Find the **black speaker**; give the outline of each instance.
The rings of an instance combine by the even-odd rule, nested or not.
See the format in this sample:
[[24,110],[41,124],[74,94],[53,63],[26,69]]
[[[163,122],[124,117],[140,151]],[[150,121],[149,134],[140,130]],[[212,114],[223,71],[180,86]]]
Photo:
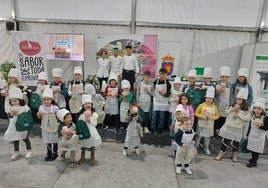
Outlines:
[[14,31],[18,29],[18,25],[17,22],[13,21],[8,21],[7,19],[6,24],[6,29],[9,31]]

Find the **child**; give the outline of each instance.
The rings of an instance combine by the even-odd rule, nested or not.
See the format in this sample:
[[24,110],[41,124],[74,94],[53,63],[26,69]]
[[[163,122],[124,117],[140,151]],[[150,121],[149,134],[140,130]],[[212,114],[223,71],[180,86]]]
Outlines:
[[169,125],[171,125],[174,119],[174,115],[175,115],[174,111],[179,102],[179,98],[181,93],[180,89],[181,87],[181,81],[180,77],[176,77],[174,80],[173,85],[173,89],[172,87],[169,101],[170,104],[169,107],[169,117],[168,122],[169,120]]
[[32,157],[31,144],[30,140],[28,136],[29,132],[27,131],[17,131],[16,128],[16,122],[19,114],[30,111],[30,109],[25,103],[23,99],[23,95],[20,89],[15,87],[11,87],[9,90],[9,97],[10,105],[8,109],[10,120],[8,128],[4,135],[4,140],[9,141],[13,141],[14,147],[14,151],[11,157],[12,161],[16,160],[19,156],[19,140],[23,140],[25,142],[27,151],[26,154],[25,158],[28,159]]
[[144,129],[144,133],[150,133],[149,129],[148,128],[150,120],[149,113],[150,113],[151,105],[151,98],[153,95],[153,86],[151,82],[150,81],[151,75],[150,71],[145,71],[143,74],[143,79],[139,84],[137,89],[136,98],[137,102],[144,113],[144,121],[142,122],[142,126]]
[[119,123],[119,105],[118,96],[119,96],[121,92],[121,88],[117,85],[117,75],[111,72],[109,80],[109,84],[106,87],[104,93],[104,95],[106,98],[104,109],[106,114],[104,122],[105,128],[103,129],[108,129],[112,122],[115,127],[117,132],[118,131],[119,131],[120,126]]
[[205,69],[204,67],[203,82],[204,83],[201,83],[200,87],[202,95],[202,101],[205,101],[207,88],[210,87],[210,86],[215,88],[215,86],[212,82],[212,68],[210,67],[206,67]]
[[189,167],[189,165],[190,161],[186,160],[185,162],[181,154],[181,150],[185,147],[188,147],[188,143],[189,145],[192,141],[193,143],[194,132],[192,128],[192,123],[189,117],[183,117],[181,120],[181,129],[180,127],[174,137],[175,142],[178,144],[177,152],[176,153],[175,164],[177,165],[176,169],[176,173],[179,174],[181,174],[182,163],[184,163],[186,173],[189,175],[193,174],[192,173]]
[[220,128],[219,134],[223,139],[222,141],[221,150],[215,159],[216,160],[221,160],[223,157],[229,145],[231,144],[233,148],[233,153],[232,158],[233,162],[237,162],[238,160],[237,158],[239,145],[240,141],[241,141],[245,123],[250,120],[251,116],[250,108],[249,107],[247,101],[248,94],[248,90],[244,88],[242,88],[237,95],[236,99],[234,103],[227,111],[227,117],[225,123],[221,129]]
[[186,93],[182,93],[179,100],[179,104],[182,104],[184,111],[185,116],[189,117],[193,125],[194,119],[194,111],[192,107],[189,102],[189,98],[187,94]]
[[66,102],[65,98],[68,94],[65,84],[63,83],[61,78],[62,78],[63,73],[62,69],[58,68],[54,68],[52,71],[52,73],[54,81],[51,83],[50,87],[51,89],[52,87],[54,96],[53,97],[55,101],[59,106],[59,108],[65,108],[66,106]]
[[127,119],[128,123],[126,136],[124,144],[124,146],[122,154],[125,156],[127,155],[127,151],[129,147],[134,147],[135,150],[134,150],[137,155],[139,155],[140,154],[139,147],[141,141],[141,137],[139,131],[138,123],[140,123],[141,119],[138,113],[138,108],[134,104],[130,104],[129,110],[127,112]]
[[68,93],[71,98],[69,102],[70,111],[73,113],[76,118],[79,118],[74,114],[76,114],[81,110],[82,102],[82,94],[85,94],[84,88],[85,84],[83,80],[82,79],[83,74],[82,69],[80,66],[78,67],[74,67],[74,80],[71,81],[68,88]]
[[81,148],[81,157],[79,161],[78,160],[78,164],[82,164],[84,162],[85,158],[85,152],[86,150],[90,150],[91,152],[91,157],[89,163],[92,167],[95,163],[95,147],[101,144],[102,143],[101,138],[96,128],[97,124],[97,120],[98,116],[94,109],[92,101],[92,97],[91,95],[83,94],[82,97],[82,108],[80,112],[79,113],[79,120],[82,120],[86,122],[88,127],[89,128],[91,137],[88,139],[80,139],[79,143]]
[[43,93],[45,89],[45,88],[49,87],[48,82],[48,78],[46,73],[44,72],[40,72],[38,75],[38,83],[35,93],[37,93],[40,97],[41,98],[43,97]]
[[121,85],[123,91],[122,92],[119,98],[120,106],[120,130],[123,131],[126,129],[128,121],[127,118],[127,113],[129,109],[130,103],[134,100],[134,96],[133,95],[131,91],[130,93],[130,87],[131,89],[130,82],[127,80],[122,80]]
[[54,161],[58,156],[58,141],[59,143],[58,131],[57,133],[59,123],[57,122],[56,115],[57,111],[58,112],[59,108],[56,104],[53,98],[53,90],[50,88],[45,88],[44,92],[43,93],[42,100],[43,104],[39,107],[39,109],[37,113],[37,118],[42,119],[41,123],[42,133],[42,139],[45,144],[46,144],[47,150],[47,154],[45,158],[44,157],[44,161]]
[[[57,117],[62,124],[63,122],[63,126],[61,130],[61,136],[62,134],[61,143],[62,151],[61,156],[61,160],[63,161],[65,160],[65,156],[68,150],[69,152],[70,150],[71,158],[69,168],[74,168],[75,166],[75,150],[78,149],[78,137],[76,134],[76,126],[72,121],[72,116],[70,112],[68,110],[64,109],[60,109],[57,113]],[[76,140],[77,138],[77,142],[73,141],[75,142],[72,144],[68,144],[68,141],[72,140],[70,139]]]
[[214,128],[214,135],[217,136],[220,129],[223,125],[225,123],[226,117],[226,112],[231,104],[232,103],[231,100],[232,99],[231,92],[231,85],[229,81],[230,73],[230,67],[226,66],[224,66],[220,68],[220,80],[216,85],[216,90],[215,103],[218,108],[220,116],[218,120],[215,121]]
[[167,75],[167,71],[164,67],[159,70],[159,78],[158,78],[153,82],[154,90],[153,103],[153,107],[151,125],[152,133],[153,131],[155,136],[156,135],[161,136],[161,131],[164,127],[165,121],[165,115],[169,108],[169,103],[168,105],[171,88],[171,86],[170,82],[166,79]]
[[196,108],[195,115],[198,119],[197,136],[196,135],[195,147],[198,148],[201,138],[204,137],[204,148],[203,148],[206,155],[211,155],[209,148],[210,137],[213,136],[214,132],[214,121],[219,118],[219,113],[217,107],[213,102],[215,93],[215,88],[213,87],[207,87],[205,102],[201,104]]
[[247,149],[251,151],[252,158],[250,159],[248,165],[247,163],[247,167],[251,168],[257,166],[257,161],[259,157],[259,154],[263,153],[264,149],[266,132],[268,129],[268,118],[265,113],[265,99],[263,98],[258,98],[253,106],[253,116],[252,116],[250,124],[250,128],[248,136],[248,140]]
[[98,115],[97,122],[98,125],[102,125],[104,121],[106,113],[105,113],[104,109],[105,101],[104,97],[100,94],[96,94],[96,91],[93,85],[91,84],[87,84],[85,87],[85,92],[90,95],[92,96],[92,102],[95,109],[95,111],[97,114]]
[[178,145],[175,141],[174,139],[174,135],[176,134],[178,130],[181,126],[181,121],[183,117],[185,117],[184,109],[183,108],[182,104],[178,104],[180,105],[177,105],[175,112],[175,119],[173,123],[171,124],[170,129],[171,146],[174,152],[174,159],[176,155],[176,152]]
[[244,88],[248,90],[248,93],[247,100],[250,107],[252,105],[253,97],[253,92],[252,88],[249,84],[247,79],[249,74],[249,73],[248,69],[244,68],[242,68],[238,70],[238,78],[237,78],[235,83],[233,84],[232,85],[232,92],[234,99],[238,93],[242,87],[243,88]]
[[9,97],[10,89],[10,88],[15,87],[20,89],[23,94],[23,98],[26,105],[27,105],[28,101],[28,96],[30,95],[31,91],[26,85],[22,84],[19,80],[19,76],[20,74],[19,69],[11,68],[8,74],[8,79],[6,84],[3,90],[1,90],[1,94],[4,98],[5,96],[5,112],[8,113],[10,105]]

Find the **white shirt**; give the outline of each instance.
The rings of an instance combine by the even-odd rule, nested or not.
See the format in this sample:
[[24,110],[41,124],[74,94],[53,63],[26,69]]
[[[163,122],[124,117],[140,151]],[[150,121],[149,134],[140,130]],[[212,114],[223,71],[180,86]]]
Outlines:
[[98,67],[96,76],[100,78],[104,78],[109,77],[110,63],[111,62],[107,59],[99,58],[97,61],[97,65]]
[[128,70],[134,70],[134,71],[136,74],[139,73],[139,68],[136,56],[132,54],[130,56],[126,55],[124,55],[122,63],[121,74],[123,71],[123,69]]
[[120,71],[122,63],[123,58],[120,56],[118,56],[116,57],[112,55],[113,56],[110,56],[111,69],[110,72],[113,72],[117,74],[120,74]]

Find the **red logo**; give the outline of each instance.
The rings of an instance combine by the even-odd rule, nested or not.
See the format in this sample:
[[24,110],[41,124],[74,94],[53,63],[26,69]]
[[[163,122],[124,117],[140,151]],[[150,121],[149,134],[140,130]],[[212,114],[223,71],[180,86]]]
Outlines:
[[25,41],[21,41],[19,44],[19,47],[21,51],[25,54],[30,56],[38,54],[41,50],[41,47],[39,43],[37,42],[27,40],[23,40]]

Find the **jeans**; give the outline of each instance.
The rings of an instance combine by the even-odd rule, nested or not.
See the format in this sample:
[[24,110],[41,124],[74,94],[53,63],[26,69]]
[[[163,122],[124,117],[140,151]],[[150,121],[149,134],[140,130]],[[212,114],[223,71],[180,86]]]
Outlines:
[[157,130],[163,129],[164,125],[166,111],[154,111],[153,109],[152,113],[151,128],[152,130],[159,129]]

